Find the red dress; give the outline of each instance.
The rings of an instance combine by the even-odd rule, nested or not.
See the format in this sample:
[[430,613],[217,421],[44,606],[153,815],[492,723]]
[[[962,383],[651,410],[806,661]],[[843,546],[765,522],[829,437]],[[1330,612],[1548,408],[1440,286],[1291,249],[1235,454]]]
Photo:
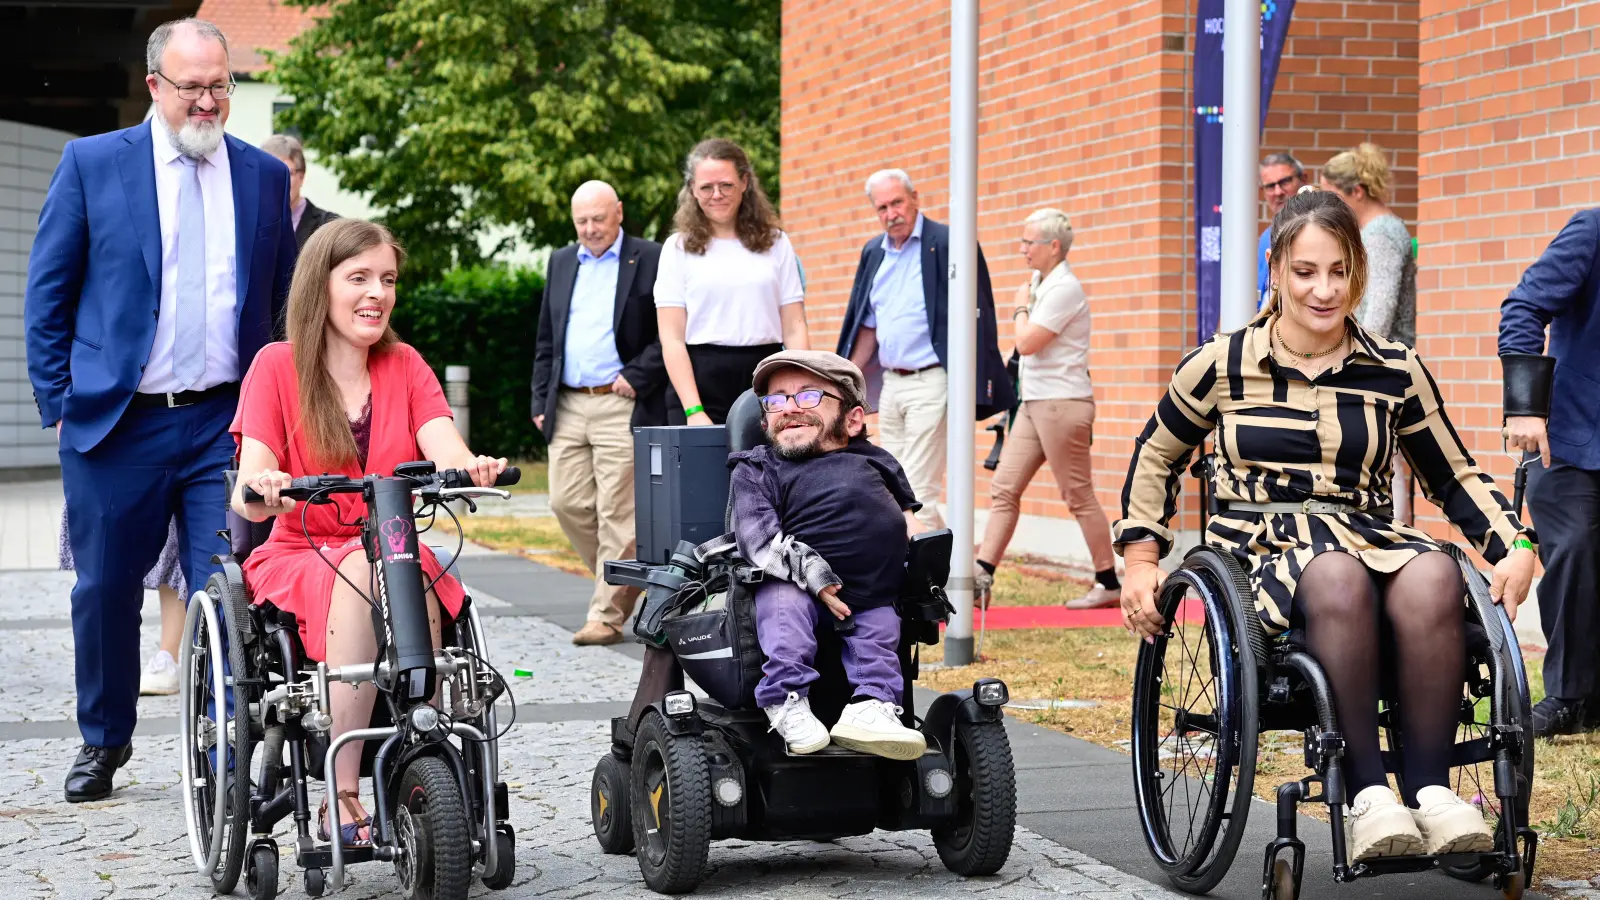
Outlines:
[[[292,513],[277,517],[268,541],[253,551],[242,568],[257,603],[268,601],[296,617],[307,658],[319,661],[325,657],[327,619],[337,567],[349,553],[362,550],[358,528],[349,525],[365,515],[365,508],[359,494],[336,495],[331,505],[297,505]],[[371,433],[365,472],[353,461],[333,473],[359,477],[364,474],[392,475],[395,465],[424,458],[415,440],[418,429],[431,420],[452,415],[436,376],[413,347],[401,343],[368,357],[371,385]],[[329,471],[312,463],[299,423],[299,394],[291,344],[282,342],[268,345],[256,357],[242,385],[239,409],[230,429],[239,443],[246,436],[261,442],[275,453],[279,469],[295,477]],[[453,616],[459,612],[465,593],[455,577],[444,577],[434,585],[442,606]],[[438,577],[442,569],[431,550],[422,546],[422,564],[429,581]]]

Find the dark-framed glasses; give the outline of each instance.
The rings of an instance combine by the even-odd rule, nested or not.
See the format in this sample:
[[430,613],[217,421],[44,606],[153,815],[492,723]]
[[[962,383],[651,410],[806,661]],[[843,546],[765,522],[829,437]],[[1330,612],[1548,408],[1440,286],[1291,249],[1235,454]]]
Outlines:
[[820,389],[805,389],[793,394],[781,393],[773,393],[762,396],[760,400],[763,411],[767,413],[779,413],[784,411],[789,400],[793,399],[798,409],[805,410],[814,409],[820,405],[825,396],[843,402],[843,398]]
[[1301,180],[1302,176],[1296,174],[1292,174],[1274,182],[1261,184],[1261,190],[1269,193],[1275,190],[1292,191]]
[[236,87],[236,83],[231,81],[223,84],[204,85],[180,84],[169,78],[163,73],[157,70],[154,74],[173,86],[178,96],[184,100],[191,101],[199,99],[203,93],[209,92],[214,99],[221,100],[230,97]]

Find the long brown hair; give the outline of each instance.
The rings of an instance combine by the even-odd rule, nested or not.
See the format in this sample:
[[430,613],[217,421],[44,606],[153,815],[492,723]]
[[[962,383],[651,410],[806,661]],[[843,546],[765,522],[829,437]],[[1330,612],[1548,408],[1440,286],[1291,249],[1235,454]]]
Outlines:
[[1349,206],[1334,192],[1302,188],[1301,192],[1289,198],[1274,218],[1271,228],[1272,236],[1268,261],[1275,286],[1257,319],[1269,317],[1280,313],[1283,273],[1293,243],[1307,226],[1315,225],[1333,235],[1340,247],[1347,274],[1347,314],[1358,306],[1364,294],[1367,264],[1359,226]]
[[709,160],[730,162],[747,185],[741,198],[735,222],[736,231],[742,245],[752,253],[763,253],[772,247],[781,229],[779,217],[763,190],[745,151],[734,141],[713,137],[697,144],[686,159],[683,185],[680,189],[677,210],[674,217],[674,229],[682,235],[682,245],[686,252],[697,255],[704,254],[713,236],[712,223],[700,207],[694,189],[695,172],[699,164]]
[[[287,336],[292,345],[299,392],[300,422],[311,458],[317,466],[329,469],[340,468],[358,459],[358,452],[340,392],[325,362],[330,301],[329,284],[333,270],[340,264],[375,247],[386,245],[394,249],[398,264],[404,266],[405,252],[386,227],[359,219],[341,218],[322,226],[313,234],[299,254],[290,288],[287,306]],[[389,327],[369,352],[380,352],[400,342],[397,334]]]

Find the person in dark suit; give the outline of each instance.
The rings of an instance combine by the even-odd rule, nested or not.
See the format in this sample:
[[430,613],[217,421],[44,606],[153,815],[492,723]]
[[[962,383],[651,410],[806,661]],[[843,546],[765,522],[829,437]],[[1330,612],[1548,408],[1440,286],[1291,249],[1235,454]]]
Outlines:
[[130,758],[139,684],[139,633],[143,575],[157,562],[172,517],[177,516],[181,562],[188,585],[199,588],[218,567],[210,560],[228,549],[221,537],[227,500],[223,477],[235,450],[229,431],[242,376],[259,350],[274,338],[296,255],[289,210],[289,172],[275,158],[223,133],[233,87],[225,36],[210,22],[188,19],[158,25],[148,40],[146,82],[157,111],[144,125],[68,142],[49,187],[31,253],[24,308],[28,370],[44,428],[56,427],[77,579],[72,595],[78,723],[84,743],[65,781],[68,802],[98,800],[112,793],[114,771]]
[[597,577],[586,623],[572,638],[577,645],[617,644],[638,593],[632,589],[609,586],[600,576],[604,560],[632,558],[635,545],[632,426],[667,425],[664,395],[666,379],[653,293],[662,245],[622,233],[623,206],[610,184],[590,180],[574,193],[571,210],[579,242],[557,251],[550,258],[539,317],[533,378],[532,417],[548,442],[551,509],[574,548]]
[[282,161],[290,170],[290,208],[297,248],[302,248],[313,233],[325,224],[339,218],[338,214],[319,208],[302,195],[302,190],[306,173],[306,162],[302,142],[290,135],[274,134],[261,144],[260,149]]
[[[946,437],[949,228],[920,214],[918,195],[905,171],[886,168],[869,177],[865,191],[886,233],[867,242],[862,251],[836,351],[853,362],[867,375],[869,405],[878,410],[881,444],[900,462],[922,507],[917,515],[930,529],[944,527],[936,504],[946,468]],[[976,416],[982,420],[1014,406],[1014,393],[999,350],[995,308],[988,270],[980,247],[978,251],[978,298]]]
[[[1594,352],[1600,345],[1600,209],[1578,211],[1525,273],[1503,304],[1498,347],[1506,381],[1508,447],[1528,453],[1528,504],[1539,535],[1539,551],[1545,570],[1537,590],[1541,625],[1549,645],[1543,666],[1546,697],[1533,708],[1533,730],[1539,738],[1600,729],[1600,427],[1600,355]],[[1536,386],[1549,403],[1515,403]]]

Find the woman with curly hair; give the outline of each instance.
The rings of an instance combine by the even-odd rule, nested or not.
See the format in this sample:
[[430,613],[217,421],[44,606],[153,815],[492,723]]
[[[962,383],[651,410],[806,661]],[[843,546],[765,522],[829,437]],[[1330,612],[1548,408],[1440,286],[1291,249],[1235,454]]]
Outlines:
[[664,243],[655,288],[661,345],[670,383],[666,396],[670,424],[721,425],[733,401],[751,384],[757,362],[783,349],[809,349],[803,304],[804,290],[795,253],[743,149],[730,140],[715,138],[700,142],[688,155],[674,223],[676,232]]

